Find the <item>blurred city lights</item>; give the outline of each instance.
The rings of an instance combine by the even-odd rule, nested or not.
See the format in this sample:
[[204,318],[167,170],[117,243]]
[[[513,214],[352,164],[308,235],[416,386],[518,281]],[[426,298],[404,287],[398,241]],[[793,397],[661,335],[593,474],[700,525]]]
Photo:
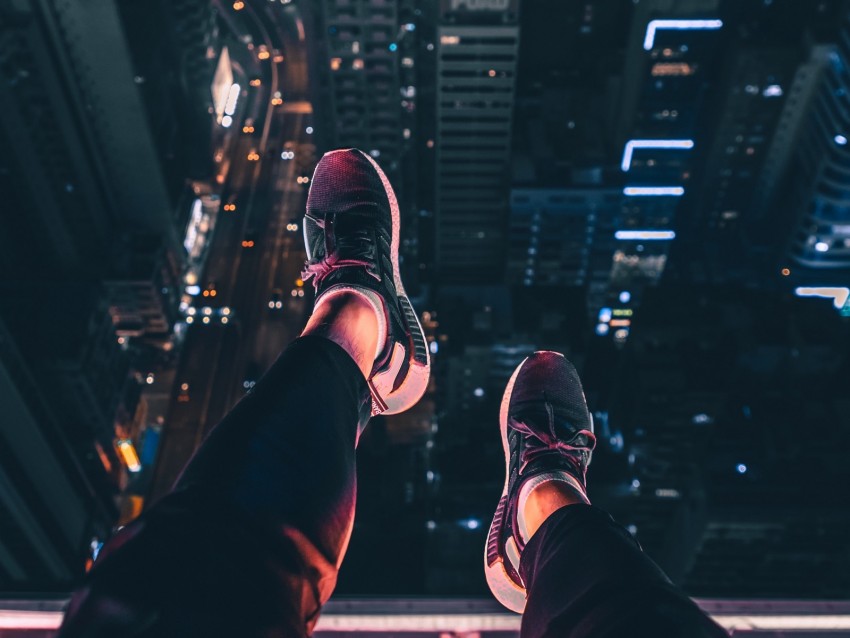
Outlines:
[[230,88],[225,106],[225,115],[232,116],[235,112],[241,88],[239,84],[233,83]]
[[116,446],[128,470],[134,473],[141,470],[141,463],[131,440],[127,439],[124,439],[117,441]]
[[477,519],[473,518],[463,519],[463,520],[459,521],[459,524],[467,529],[471,530],[475,530],[479,529],[481,525],[481,521]]

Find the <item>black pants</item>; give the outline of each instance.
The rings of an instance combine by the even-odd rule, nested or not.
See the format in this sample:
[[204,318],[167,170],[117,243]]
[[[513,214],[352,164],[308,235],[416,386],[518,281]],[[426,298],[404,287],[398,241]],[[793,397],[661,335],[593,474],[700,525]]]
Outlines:
[[[370,401],[365,381],[354,361],[337,345],[320,337],[303,337],[292,344],[254,388],[215,429],[193,457],[172,492],[107,543],[82,587],[74,595],[59,635],[63,638],[192,637],[238,636],[247,638],[298,637],[311,633],[322,604],[330,598],[352,526],[356,493],[355,448],[357,433],[369,418]],[[725,636],[688,598],[676,590],[627,533],[606,514],[593,507],[573,506],[560,510],[543,525],[523,552],[522,571],[530,595],[523,623],[522,637],[643,635],[634,628],[645,626],[664,636]]]

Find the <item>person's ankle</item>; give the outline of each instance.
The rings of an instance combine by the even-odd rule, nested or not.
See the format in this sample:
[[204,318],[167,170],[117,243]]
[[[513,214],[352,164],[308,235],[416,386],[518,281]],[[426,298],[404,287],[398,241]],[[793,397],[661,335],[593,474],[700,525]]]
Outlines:
[[591,504],[583,487],[578,481],[566,472],[556,474],[533,477],[521,489],[518,507],[518,514],[519,534],[526,543],[550,516],[564,507],[579,504]]
[[350,290],[341,290],[328,294],[320,299],[301,335],[321,336],[335,342],[351,356],[366,378],[370,376],[375,360],[383,345],[380,341],[381,324],[377,309],[372,301],[363,294]]

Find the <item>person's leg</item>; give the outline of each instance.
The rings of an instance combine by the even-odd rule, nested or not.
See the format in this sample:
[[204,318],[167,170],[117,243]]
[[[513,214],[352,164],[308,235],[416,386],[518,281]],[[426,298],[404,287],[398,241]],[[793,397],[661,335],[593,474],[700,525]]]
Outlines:
[[[316,278],[317,306],[302,338],[291,344],[253,389],[211,433],[188,464],[172,492],[108,542],[82,587],[74,595],[59,634],[61,638],[102,638],[194,636],[296,637],[310,634],[322,605],[331,595],[352,527],[355,501],[355,449],[358,436],[372,413],[402,411],[415,403],[424,390],[429,371],[427,352],[421,353],[424,337],[397,276],[398,211],[390,187],[377,165],[363,153],[351,150],[327,154],[317,167],[308,201],[308,275]],[[376,237],[387,235],[387,241],[376,246]]]
[[353,517],[355,490],[355,441],[359,424],[364,425],[369,415],[369,393],[356,363],[340,346],[325,338],[310,335],[294,342],[242,401],[216,427],[189,464],[172,492],[112,539],[103,550],[85,584],[73,598],[60,636],[120,636],[198,635],[303,635],[332,590]]
[[652,635],[688,638],[726,636],[725,632],[715,624],[685,595],[672,584],[662,571],[642,550],[631,534],[600,509],[579,502],[555,510],[531,537],[522,554],[520,572],[527,590],[527,599],[522,622],[521,638],[603,637]]
[[506,457],[506,483],[485,547],[485,576],[495,596],[510,609],[523,613],[522,638],[609,637],[628,635],[717,636],[726,635],[665,577],[662,571],[643,552],[637,542],[606,513],[590,505],[586,490],[586,472],[595,443],[592,421],[575,368],[559,353],[538,352],[521,363],[505,391],[500,418]]

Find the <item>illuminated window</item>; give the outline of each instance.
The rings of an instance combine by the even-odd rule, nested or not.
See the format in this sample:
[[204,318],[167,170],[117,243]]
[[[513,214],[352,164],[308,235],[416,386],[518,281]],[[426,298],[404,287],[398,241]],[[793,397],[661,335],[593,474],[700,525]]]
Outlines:
[[653,76],[689,76],[694,74],[696,70],[696,66],[683,62],[660,62],[653,65],[651,72]]

